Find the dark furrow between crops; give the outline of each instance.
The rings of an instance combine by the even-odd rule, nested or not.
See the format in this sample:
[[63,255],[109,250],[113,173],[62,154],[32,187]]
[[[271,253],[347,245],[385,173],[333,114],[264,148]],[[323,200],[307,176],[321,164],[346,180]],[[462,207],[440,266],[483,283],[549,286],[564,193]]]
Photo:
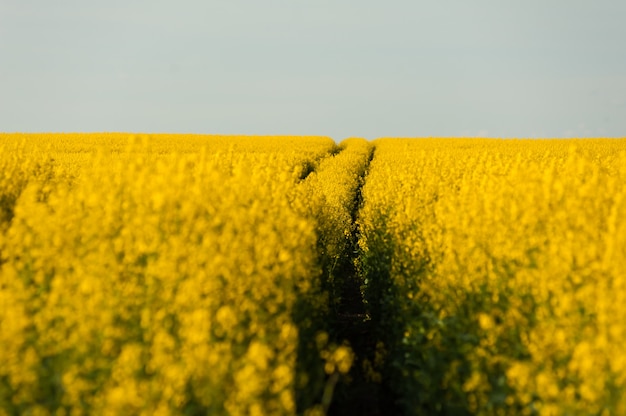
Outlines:
[[352,221],[354,225],[350,239],[349,254],[336,270],[336,274],[342,276],[341,300],[334,316],[333,331],[337,340],[348,340],[355,354],[355,360],[349,375],[347,382],[338,384],[335,390],[332,402],[328,411],[328,415],[386,415],[395,414],[392,396],[386,390],[383,384],[371,381],[366,373],[364,366],[366,362],[373,363],[375,358],[376,350],[376,341],[375,332],[368,317],[361,290],[362,278],[359,274],[357,265],[359,252],[359,232],[356,222],[359,210],[363,202],[361,190],[365,182],[370,163],[374,157],[375,149],[373,148],[367,162],[356,191],[352,211]]
[[322,160],[335,156],[340,153],[343,149],[339,146],[336,143],[328,152],[312,159],[306,159],[302,164],[302,171],[300,174],[299,181],[302,182],[306,180],[309,175],[316,171],[318,167]]

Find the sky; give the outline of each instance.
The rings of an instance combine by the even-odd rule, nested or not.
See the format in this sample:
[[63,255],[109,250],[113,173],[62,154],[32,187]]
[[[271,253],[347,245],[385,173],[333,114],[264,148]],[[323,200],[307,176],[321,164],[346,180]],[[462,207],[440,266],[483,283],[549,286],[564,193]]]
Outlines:
[[99,132],[103,131],[221,134],[318,135],[342,138],[458,136],[473,137],[626,137],[626,2],[622,0],[455,0],[357,0],[187,0],[171,1],[149,0],[0,0],[0,132]]

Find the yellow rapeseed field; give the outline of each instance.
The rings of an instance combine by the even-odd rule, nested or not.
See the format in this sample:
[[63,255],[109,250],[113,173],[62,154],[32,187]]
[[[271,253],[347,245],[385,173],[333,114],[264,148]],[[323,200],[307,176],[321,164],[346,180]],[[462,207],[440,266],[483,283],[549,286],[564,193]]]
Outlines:
[[359,216],[366,299],[387,356],[384,372],[407,414],[528,414],[557,415],[626,414],[626,140],[483,140],[443,139],[405,140],[381,139],[375,141],[375,155],[363,190],[364,204]]
[[[348,139],[338,144],[326,137],[266,136],[134,135],[119,133],[67,134],[15,134],[0,134],[0,415],[322,414],[347,407],[333,407],[348,394],[382,396],[372,414],[589,415],[626,415],[626,141],[614,139],[544,140],[432,139]],[[350,310],[343,298],[354,299],[363,297],[365,315]],[[346,335],[351,322],[360,329]]]
[[[324,371],[346,373],[352,362],[350,347],[330,345],[324,329],[328,303],[319,265],[316,207],[301,208],[303,179],[320,161],[339,150],[331,139],[316,137],[224,137],[160,136],[130,138],[126,135],[2,135],[1,166],[2,219],[0,293],[0,413],[67,414],[170,414],[175,413],[294,414],[297,398],[316,412],[316,398],[306,395],[324,387]],[[298,349],[316,357],[320,368],[298,368]]]

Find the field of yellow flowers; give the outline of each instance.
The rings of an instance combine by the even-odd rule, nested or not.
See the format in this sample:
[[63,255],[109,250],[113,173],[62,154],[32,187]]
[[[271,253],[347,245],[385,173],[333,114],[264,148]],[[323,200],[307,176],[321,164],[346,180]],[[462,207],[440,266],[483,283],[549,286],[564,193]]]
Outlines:
[[0,415],[161,414],[320,414],[345,412],[356,400],[375,397],[368,414],[585,414],[626,415],[626,140],[561,140],[413,139],[347,139],[338,144],[328,137],[97,134],[0,134]]
[[361,257],[365,294],[374,328],[386,355],[382,371],[405,414],[522,414],[561,415],[626,414],[626,140],[473,140],[447,139],[402,140],[380,139],[375,142],[375,156],[362,192],[364,204],[359,214]]
[[330,259],[342,255],[341,239],[353,223],[343,215],[369,151],[365,140],[354,140],[338,146],[328,137],[225,137],[157,136],[133,138],[114,135],[2,135],[0,190],[2,218],[0,293],[0,413],[135,414],[201,413],[216,414],[293,414],[298,409],[323,412],[321,398],[327,374],[348,373],[353,352],[346,345],[334,345],[326,330],[333,276],[323,275],[324,251]]

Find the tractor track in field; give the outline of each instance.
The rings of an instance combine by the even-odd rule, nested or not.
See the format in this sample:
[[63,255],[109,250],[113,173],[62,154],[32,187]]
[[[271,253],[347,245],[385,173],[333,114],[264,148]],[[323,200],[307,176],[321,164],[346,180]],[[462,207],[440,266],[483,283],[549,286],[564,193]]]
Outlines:
[[334,332],[337,340],[347,340],[354,352],[355,359],[349,374],[349,381],[345,383],[339,383],[335,390],[333,400],[328,410],[328,415],[360,415],[371,416],[396,414],[393,397],[387,390],[384,383],[377,383],[370,380],[364,367],[365,362],[373,363],[375,359],[377,342],[372,322],[369,317],[362,293],[362,278],[359,273],[358,264],[360,251],[359,246],[359,230],[357,224],[358,214],[363,202],[363,197],[361,192],[369,170],[369,166],[374,157],[375,149],[372,148],[355,195],[352,213],[352,222],[354,226],[350,237],[349,254],[334,272],[342,277],[341,300],[335,312],[334,321]]

